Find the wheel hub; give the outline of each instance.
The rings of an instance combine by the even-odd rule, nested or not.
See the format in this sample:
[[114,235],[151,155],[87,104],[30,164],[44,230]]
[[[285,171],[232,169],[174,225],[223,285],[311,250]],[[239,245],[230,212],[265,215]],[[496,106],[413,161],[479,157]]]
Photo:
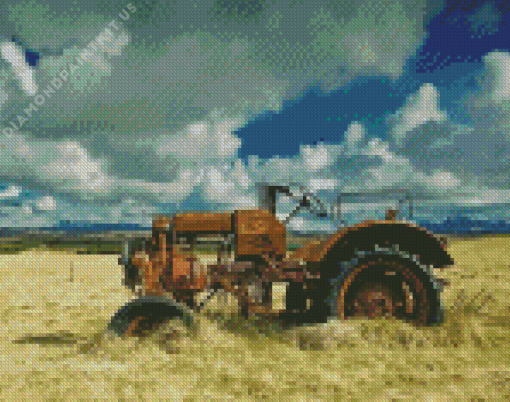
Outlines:
[[358,290],[354,296],[353,304],[354,316],[373,318],[383,316],[394,316],[397,306],[402,303],[394,303],[396,302],[389,287],[379,284],[367,284]]

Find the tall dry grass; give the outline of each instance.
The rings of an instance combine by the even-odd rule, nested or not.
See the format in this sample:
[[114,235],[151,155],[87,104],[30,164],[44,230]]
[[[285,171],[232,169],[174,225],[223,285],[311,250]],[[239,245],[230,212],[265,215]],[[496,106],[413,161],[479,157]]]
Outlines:
[[[510,238],[486,238],[473,241],[454,240],[448,245],[457,265],[438,274],[452,283],[443,294],[446,322],[438,328],[418,329],[406,323],[386,320],[330,320],[327,324],[285,329],[257,318],[247,321],[239,318],[235,299],[218,294],[196,319],[195,331],[190,331],[178,321],[168,323],[146,340],[116,338],[103,331],[116,309],[132,297],[122,286],[122,272],[117,263],[117,256],[75,256],[63,253],[33,252],[1,257],[0,267],[2,275],[0,349],[3,372],[0,378],[0,400],[66,401],[71,400],[177,400],[185,401],[218,400],[248,400],[445,401],[505,401],[510,399],[510,357],[506,347],[510,338],[510,280],[508,251]],[[74,269],[72,282],[70,271],[71,261]]]

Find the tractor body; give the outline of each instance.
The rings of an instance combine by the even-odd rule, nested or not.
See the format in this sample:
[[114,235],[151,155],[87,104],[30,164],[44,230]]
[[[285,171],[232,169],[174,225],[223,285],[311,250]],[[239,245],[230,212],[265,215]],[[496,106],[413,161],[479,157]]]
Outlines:
[[[418,325],[436,325],[443,319],[440,292],[443,285],[434,275],[433,268],[446,268],[454,263],[446,250],[446,241],[418,226],[404,221],[396,221],[394,211],[389,211],[384,221],[366,221],[339,231],[327,240],[310,243],[291,253],[287,252],[286,226],[275,217],[275,193],[283,188],[268,189],[273,202],[265,202],[265,209],[215,213],[204,212],[176,214],[172,216],[161,216],[154,220],[151,238],[137,243],[119,261],[125,268],[125,284],[138,296],[147,298],[166,296],[198,313],[202,307],[197,296],[205,294],[209,297],[220,289],[238,296],[241,315],[248,316],[253,314],[298,323],[310,323],[325,322],[332,314],[342,318],[387,316],[400,318]],[[286,307],[283,311],[272,308],[272,285],[276,282],[287,282]]]

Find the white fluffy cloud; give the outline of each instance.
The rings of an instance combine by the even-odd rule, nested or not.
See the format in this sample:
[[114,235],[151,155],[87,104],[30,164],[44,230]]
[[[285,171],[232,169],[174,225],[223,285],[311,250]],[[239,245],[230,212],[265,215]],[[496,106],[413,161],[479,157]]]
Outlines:
[[356,149],[359,144],[365,137],[366,135],[364,127],[360,122],[354,122],[349,126],[347,131],[345,134],[344,139],[346,146],[350,149]]
[[210,163],[217,163],[231,160],[237,156],[238,149],[241,145],[241,141],[233,133],[234,130],[242,126],[242,120],[228,119],[222,118],[219,112],[213,111],[207,120],[191,124],[178,134],[174,135],[165,134],[160,136],[157,140],[158,145],[155,151],[158,156],[166,156],[170,155],[178,161],[183,166],[195,166]]
[[484,59],[486,68],[485,73],[481,78],[480,81],[483,87],[482,93],[478,96],[488,95],[490,101],[506,101],[510,100],[510,84],[509,80],[510,72],[510,55],[506,52],[500,52],[496,51],[488,54]]
[[447,114],[439,109],[439,95],[437,89],[431,84],[424,84],[415,95],[410,96],[404,107],[399,110],[396,114],[390,118],[392,125],[391,134],[394,141],[400,146],[402,146],[407,136],[411,136],[411,130],[427,122],[433,121],[438,122],[444,122],[447,118]]
[[332,163],[333,159],[331,157],[328,152],[328,148],[324,145],[320,145],[315,147],[307,146],[302,146],[301,150],[304,166],[311,172],[320,170],[324,168],[328,165]]
[[[508,77],[510,73],[510,59],[507,52],[493,52],[484,57],[485,68],[478,78],[480,88],[460,98],[458,104],[467,109],[471,120],[470,124],[459,124],[446,119],[428,119],[406,131],[406,136],[401,136],[402,116],[406,116],[406,105],[389,119],[391,126],[390,150],[409,159],[413,168],[422,170],[429,175],[436,169],[452,173],[466,185],[472,182],[481,189],[493,187],[499,189],[506,189],[510,184],[510,150],[508,144],[510,137],[510,95],[508,85]],[[433,114],[437,116],[437,110]]]
[[57,204],[55,198],[50,196],[44,196],[46,197],[42,197],[39,201],[37,201],[36,205],[39,210],[48,211],[55,210],[57,206]]
[[435,186],[443,188],[453,188],[457,187],[461,184],[461,180],[460,180],[454,176],[451,172],[438,172],[433,175],[431,179],[426,179],[429,180]]
[[0,199],[2,199],[15,198],[19,196],[21,191],[21,188],[17,186],[12,186],[0,193]]
[[1,42],[0,47],[1,57],[10,63],[17,78],[21,83],[22,90],[31,96],[35,95],[37,92],[37,85],[35,84],[33,70],[31,70],[25,61],[23,51],[11,42]]
[[64,192],[84,194],[92,194],[110,191],[112,180],[107,178],[102,170],[101,163],[90,158],[86,150],[77,141],[66,141],[62,142],[50,141],[37,141],[19,133],[9,136],[5,136],[0,141],[0,163],[3,167],[0,177],[6,180],[12,180],[21,181],[25,178],[29,178],[34,185],[38,185],[56,192]]
[[107,179],[101,170],[101,163],[93,160],[89,156],[86,150],[78,143],[72,141],[56,144],[56,158],[43,167],[44,175],[49,177],[52,182],[63,189],[83,190],[87,192],[95,192],[108,191],[107,188],[111,187],[112,181]]

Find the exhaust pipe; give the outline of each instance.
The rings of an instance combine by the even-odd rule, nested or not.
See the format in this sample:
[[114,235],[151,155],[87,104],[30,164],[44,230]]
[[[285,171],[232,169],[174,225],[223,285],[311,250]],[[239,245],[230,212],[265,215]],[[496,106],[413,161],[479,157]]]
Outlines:
[[124,240],[122,246],[121,256],[119,259],[119,265],[128,265],[129,261],[129,257],[130,249],[131,246],[129,241],[128,240]]

